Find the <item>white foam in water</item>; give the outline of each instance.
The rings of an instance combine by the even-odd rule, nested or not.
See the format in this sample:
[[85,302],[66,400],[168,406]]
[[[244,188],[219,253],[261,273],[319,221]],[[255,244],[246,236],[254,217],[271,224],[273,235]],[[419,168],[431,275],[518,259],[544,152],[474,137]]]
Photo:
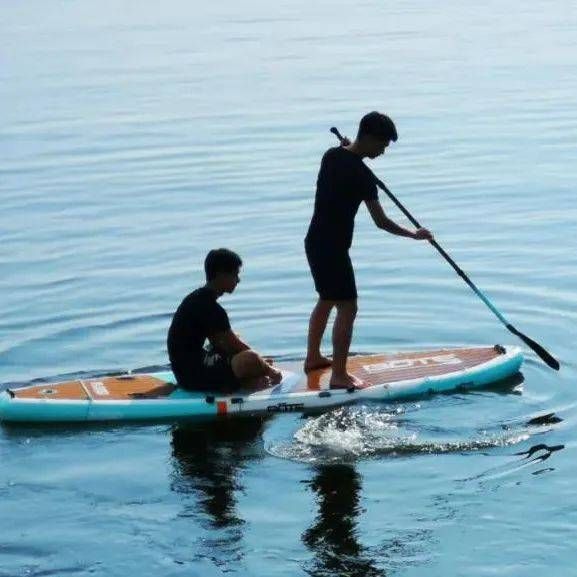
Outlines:
[[335,413],[329,413],[318,418],[309,420],[302,428],[295,433],[294,437],[296,441],[314,447],[319,447],[328,451],[345,455],[350,454],[358,455],[364,452],[366,444],[362,428],[358,426],[352,415],[342,410]]
[[270,443],[266,448],[267,452],[277,457],[311,463],[320,462],[339,462],[366,457],[381,455],[399,456],[403,455],[451,453],[473,451],[513,445],[527,439],[529,435],[524,432],[505,431],[491,432],[486,431],[476,432],[467,438],[455,438],[457,433],[448,429],[431,431],[419,425],[418,430],[411,430],[416,424],[403,421],[404,408],[397,408],[393,413],[380,410],[344,407],[309,420],[292,435],[292,439]]

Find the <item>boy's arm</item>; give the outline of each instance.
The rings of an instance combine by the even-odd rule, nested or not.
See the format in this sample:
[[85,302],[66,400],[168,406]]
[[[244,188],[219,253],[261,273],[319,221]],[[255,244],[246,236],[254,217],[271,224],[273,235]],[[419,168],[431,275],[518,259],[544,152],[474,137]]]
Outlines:
[[214,348],[230,356],[232,356],[243,351],[251,348],[245,343],[231,330],[220,332],[208,336],[209,340]]
[[414,232],[407,229],[399,225],[387,217],[378,199],[373,199],[369,200],[366,200],[365,203],[374,222],[377,227],[395,235],[412,238],[418,240],[430,240],[433,238],[431,233],[427,229],[421,228]]
[[[243,351],[251,348],[239,338],[232,330],[221,332],[208,337],[213,347],[231,357]],[[282,378],[282,373],[272,365],[272,361],[261,358],[262,368],[264,375],[270,378],[272,383],[276,384],[280,382]]]

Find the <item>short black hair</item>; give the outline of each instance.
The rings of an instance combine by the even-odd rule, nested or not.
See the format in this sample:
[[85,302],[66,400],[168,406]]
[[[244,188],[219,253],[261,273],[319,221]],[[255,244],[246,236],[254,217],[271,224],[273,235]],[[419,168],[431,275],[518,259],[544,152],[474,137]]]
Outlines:
[[372,111],[364,116],[361,120],[359,126],[357,138],[369,135],[385,140],[396,142],[398,138],[397,130],[391,118],[386,115],[376,111]]
[[206,256],[204,264],[205,272],[207,281],[211,281],[220,273],[235,273],[242,265],[242,260],[240,256],[231,250],[224,248],[212,249]]

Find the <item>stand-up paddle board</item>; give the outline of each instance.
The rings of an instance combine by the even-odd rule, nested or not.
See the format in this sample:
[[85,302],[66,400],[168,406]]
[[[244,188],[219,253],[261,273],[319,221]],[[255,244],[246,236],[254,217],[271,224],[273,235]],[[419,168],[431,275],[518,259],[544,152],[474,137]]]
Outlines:
[[492,347],[458,348],[416,352],[352,356],[348,362],[348,371],[366,383],[363,387],[347,389],[329,389],[330,368],[319,369],[306,374],[302,373],[302,362],[278,363],[284,377],[280,384],[257,390],[239,391],[231,395],[187,391],[176,386],[174,376],[170,371],[146,374],[131,374],[11,388],[0,393],[0,420],[7,422],[46,422],[196,420],[295,411],[317,410],[366,400],[397,401],[439,392],[460,391],[481,387],[510,377],[519,371],[523,358],[520,348],[496,346]]

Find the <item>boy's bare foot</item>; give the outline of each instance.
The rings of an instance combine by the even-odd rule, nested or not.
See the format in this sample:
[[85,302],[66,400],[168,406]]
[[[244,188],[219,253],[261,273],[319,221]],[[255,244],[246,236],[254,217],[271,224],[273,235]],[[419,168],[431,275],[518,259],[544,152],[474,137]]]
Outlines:
[[271,368],[268,375],[267,375],[270,380],[270,383],[273,385],[279,384],[282,380],[283,376],[281,371],[277,369],[271,367]]
[[322,355],[317,356],[305,359],[304,368],[304,372],[308,373],[317,369],[329,367],[332,365],[332,360]]
[[357,377],[348,373],[341,375],[336,375],[333,373],[329,382],[329,388],[337,389],[341,388],[348,389],[352,387],[357,388],[361,388],[367,384]]
[[248,393],[256,391],[260,391],[271,387],[273,384],[270,377],[263,375],[264,376],[255,377],[244,380],[242,386],[242,390]]

